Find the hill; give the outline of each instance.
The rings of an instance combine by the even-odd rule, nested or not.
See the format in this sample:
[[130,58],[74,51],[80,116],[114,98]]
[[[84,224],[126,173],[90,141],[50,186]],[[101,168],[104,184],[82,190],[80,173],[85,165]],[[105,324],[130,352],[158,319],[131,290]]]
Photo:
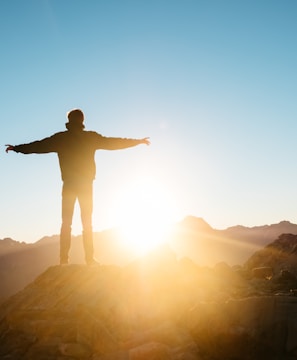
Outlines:
[[297,235],[289,234],[282,234],[274,241],[263,248],[257,251],[248,259],[244,265],[245,268],[249,270],[259,267],[270,267],[272,270],[272,275],[283,273],[283,277],[286,273],[287,278],[295,281],[297,278]]
[[[263,286],[257,290],[253,279],[248,279],[241,276],[239,272],[223,263],[218,264],[212,268],[200,267],[188,259],[178,260],[173,252],[167,247],[163,247],[149,255],[122,267],[112,265],[93,267],[81,265],[51,266],[36,279],[21,291],[10,298],[0,306],[0,358],[14,360],[54,360],[58,359],[103,360],[182,360],[213,360],[230,359],[253,360],[291,360],[297,357],[297,342],[296,338],[297,318],[296,312],[297,298],[288,294],[279,297]],[[262,279],[263,284],[270,280]]]

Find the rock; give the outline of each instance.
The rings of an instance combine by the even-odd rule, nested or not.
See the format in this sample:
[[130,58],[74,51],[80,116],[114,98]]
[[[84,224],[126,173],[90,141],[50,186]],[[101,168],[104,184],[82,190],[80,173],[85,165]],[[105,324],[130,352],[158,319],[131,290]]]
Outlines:
[[279,274],[282,269],[286,269],[290,271],[295,275],[297,275],[297,255],[296,251],[297,247],[297,235],[289,234],[281,234],[277,239],[263,248],[257,251],[248,259],[244,265],[245,268],[250,270],[254,268],[265,267],[271,267],[274,274]]
[[196,343],[194,342],[192,342],[192,343],[185,346],[178,347],[173,349],[171,352],[171,354],[172,360],[204,360],[201,356],[200,351]]
[[119,347],[117,342],[115,338],[104,325],[100,320],[95,318],[87,309],[81,307],[79,314],[77,324],[77,341],[82,344],[84,344],[93,349],[94,352],[103,354],[112,352],[116,351]]
[[134,347],[139,346],[146,343],[160,343],[164,344],[173,348],[182,346],[184,347],[189,344],[193,343],[193,339],[186,329],[179,327],[173,323],[167,322],[168,323],[163,323],[157,327],[132,335],[128,341],[122,343],[122,347],[126,349],[130,349]]
[[191,310],[188,320],[188,327],[191,332],[194,339],[202,353],[206,353],[211,357],[215,359],[232,359],[251,360],[264,358],[264,354],[270,359],[279,359],[295,351],[296,345],[297,308],[297,299],[290,297],[263,296],[238,300],[231,300],[224,304],[202,304]]
[[280,282],[296,282],[296,276],[291,272],[289,270],[283,269],[283,271],[282,269],[279,277],[278,280]]
[[9,329],[8,326],[6,330],[2,329],[4,333],[1,333],[0,340],[1,345],[0,348],[0,358],[3,359],[7,356],[11,356],[11,359],[21,359],[31,346],[35,344],[36,340],[36,337],[23,331],[15,329]]
[[126,351],[121,351],[117,352],[108,354],[93,354],[92,359],[93,360],[129,360],[129,353]]
[[[219,263],[213,268],[200,267],[184,258],[181,262],[164,248],[154,259],[153,255],[128,267],[122,268],[110,266],[102,266],[93,268],[82,265],[57,266],[49,268],[32,283],[0,306],[0,358],[8,360],[56,360],[69,359],[116,360],[160,359],[181,360],[261,360],[265,359],[274,360],[287,359],[290,354],[296,355],[297,343],[296,335],[297,325],[297,298],[289,291],[292,296],[275,296],[272,288],[280,285],[264,279],[254,278],[250,280],[242,277],[225,263]],[[284,273],[284,282],[296,280]],[[252,293],[262,296],[246,297]]]
[[27,360],[56,360],[59,356],[59,349],[57,344],[52,342],[47,342],[49,343],[39,343],[35,344],[26,352],[22,358],[22,359]]
[[153,360],[170,360],[171,356],[169,347],[163,344],[152,342],[153,343],[148,343],[132,349],[129,352],[129,360],[148,360],[146,359]]
[[252,271],[253,277],[263,279],[270,279],[272,278],[274,274],[273,269],[272,267],[255,267],[257,268],[253,268]]
[[85,345],[77,343],[62,343],[61,345],[60,343],[59,349],[62,355],[69,357],[78,358],[88,358],[90,357],[92,353],[90,349],[90,348]]

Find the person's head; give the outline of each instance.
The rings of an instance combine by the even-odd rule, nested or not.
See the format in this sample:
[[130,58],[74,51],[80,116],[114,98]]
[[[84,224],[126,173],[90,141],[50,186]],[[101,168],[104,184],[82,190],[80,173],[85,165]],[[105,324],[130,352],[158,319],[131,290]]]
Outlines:
[[73,130],[73,129],[77,130],[81,130],[85,127],[83,123],[84,121],[84,116],[83,112],[79,109],[73,109],[67,113],[68,123],[65,124],[67,129],[69,130]]

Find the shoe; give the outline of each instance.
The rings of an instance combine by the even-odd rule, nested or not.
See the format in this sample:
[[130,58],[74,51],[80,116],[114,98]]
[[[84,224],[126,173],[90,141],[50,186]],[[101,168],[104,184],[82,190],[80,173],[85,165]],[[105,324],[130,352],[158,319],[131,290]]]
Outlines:
[[95,259],[93,258],[91,259],[86,261],[86,264],[89,266],[98,266],[102,265]]

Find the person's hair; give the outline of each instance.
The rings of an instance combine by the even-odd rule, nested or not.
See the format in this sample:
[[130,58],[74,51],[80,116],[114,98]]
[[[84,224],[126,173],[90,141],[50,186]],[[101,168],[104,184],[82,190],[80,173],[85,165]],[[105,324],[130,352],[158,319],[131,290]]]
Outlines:
[[79,109],[74,109],[72,110],[67,113],[67,117],[70,122],[73,121],[77,122],[79,121],[83,122],[84,120],[84,116],[83,112]]
[[84,127],[85,127],[83,123],[84,121],[84,116],[83,112],[79,109],[73,109],[67,113],[68,123],[65,124],[67,129],[69,130],[84,129]]

